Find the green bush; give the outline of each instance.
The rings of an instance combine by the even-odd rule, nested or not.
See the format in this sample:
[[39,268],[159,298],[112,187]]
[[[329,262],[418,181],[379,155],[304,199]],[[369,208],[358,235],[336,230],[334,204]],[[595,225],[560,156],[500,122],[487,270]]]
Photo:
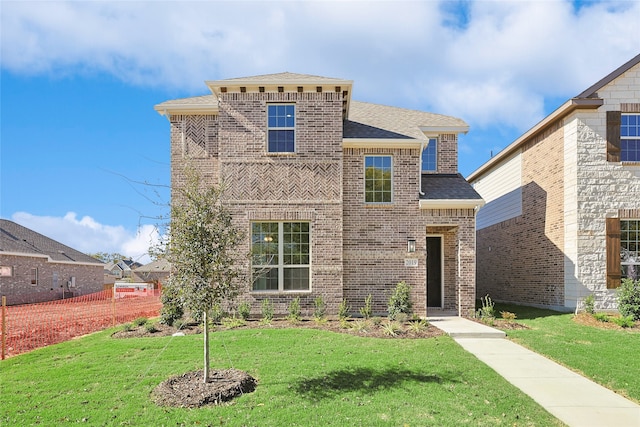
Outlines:
[[297,322],[301,320],[301,314],[300,297],[295,297],[291,302],[288,307],[288,313],[289,311],[288,320],[293,322]]
[[620,326],[623,328],[630,328],[635,326],[635,322],[631,316],[628,316],[624,317],[613,317],[612,316],[611,321]]
[[215,303],[211,309],[209,313],[209,320],[210,320],[212,324],[217,325],[215,324],[220,324],[224,316],[224,311],[222,308],[221,304],[217,303]]
[[591,314],[595,314],[595,295],[591,294],[586,297],[585,297],[583,301],[584,307],[585,312]]
[[388,302],[388,309],[389,319],[394,320],[398,314],[403,313],[407,315],[407,316],[411,314],[412,304],[410,298],[410,286],[403,281],[396,285],[396,287]]
[[155,323],[146,323],[144,326],[146,331],[149,333],[153,333],[158,332],[158,330]]
[[619,311],[623,317],[630,317],[635,321],[640,320],[640,280],[635,281],[627,278],[622,280],[622,283],[617,293]]
[[142,326],[146,324],[148,320],[146,317],[141,317],[134,319],[132,323],[136,326]]
[[273,303],[267,298],[262,301],[261,306],[262,322],[266,323],[270,323],[273,319],[274,314],[274,310]]
[[184,317],[184,309],[178,295],[177,287],[167,284],[162,291],[161,297],[162,307],[160,313],[160,322],[167,325],[172,326],[174,322]]
[[481,307],[477,313],[477,317],[484,320],[492,321],[495,317],[495,307],[494,309],[495,303],[491,299],[489,295],[485,295],[487,296],[481,298]]
[[415,333],[419,333],[424,331],[428,328],[429,324],[427,320],[425,319],[419,319],[417,320],[411,320],[408,325],[408,330]]
[[369,294],[365,299],[365,305],[359,309],[360,314],[364,317],[365,320],[371,318],[372,314],[372,294]]
[[133,325],[131,323],[127,323],[123,325],[122,328],[123,331],[128,332],[132,330],[133,330]]
[[345,320],[349,318],[349,314],[351,310],[351,307],[348,303],[346,299],[343,299],[340,304],[338,308],[338,318],[341,320]]
[[223,326],[227,329],[232,329],[247,325],[244,319],[235,317],[224,317],[221,322]]
[[386,322],[382,324],[382,330],[384,334],[388,336],[395,337],[401,330],[400,324],[399,323],[395,321],[387,320]]
[[609,322],[610,318],[611,317],[607,314],[602,312],[598,313],[594,313],[593,316],[595,319],[601,322],[605,323]]
[[500,313],[502,317],[502,319],[508,322],[509,323],[514,322],[516,318],[517,317],[515,313],[510,312],[506,311],[501,311]]
[[238,313],[243,320],[248,320],[250,316],[250,312],[251,306],[248,302],[244,301],[245,302],[240,303],[238,307]]
[[323,320],[326,314],[326,305],[322,297],[323,296],[319,296],[315,298],[314,303],[314,319],[318,321]]

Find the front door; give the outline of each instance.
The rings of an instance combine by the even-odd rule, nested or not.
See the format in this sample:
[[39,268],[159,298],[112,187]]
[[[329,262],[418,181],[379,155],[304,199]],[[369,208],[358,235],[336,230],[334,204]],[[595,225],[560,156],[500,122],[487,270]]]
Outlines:
[[426,247],[427,257],[426,261],[427,291],[427,307],[442,307],[442,236],[428,236],[426,239]]

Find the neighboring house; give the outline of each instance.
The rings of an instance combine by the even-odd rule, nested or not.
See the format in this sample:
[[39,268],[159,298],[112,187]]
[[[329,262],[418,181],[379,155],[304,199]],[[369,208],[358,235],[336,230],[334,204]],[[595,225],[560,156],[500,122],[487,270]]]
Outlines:
[[133,270],[142,266],[142,264],[137,262],[130,259],[124,259],[107,263],[104,268],[106,276],[107,275],[113,276],[117,279],[133,279]]
[[104,264],[98,260],[20,225],[8,220],[0,219],[0,295],[6,296],[8,305],[40,302],[82,295],[103,290],[103,276]]
[[428,306],[468,315],[475,307],[475,213],[484,201],[457,172],[457,134],[468,132],[468,125],[459,118],[380,105],[351,101],[353,81],[299,74],[285,73],[207,82],[211,95],[168,101],[154,107],[170,120],[172,187],[182,184],[184,168],[188,163],[198,168],[210,183],[225,183],[224,202],[232,213],[235,224],[248,234],[239,252],[254,254],[245,266],[252,277],[241,297],[250,302],[254,313],[259,313],[262,299],[269,298],[279,313],[285,313],[292,299],[299,296],[304,311],[312,312],[315,298],[321,295],[333,315],[344,298],[356,314],[371,293],[374,313],[386,313],[388,299],[397,283],[405,280],[411,287],[415,313],[425,315]]
[[495,300],[515,302],[565,310],[574,310],[587,295],[594,294],[599,309],[613,309],[617,307],[615,289],[620,285],[621,277],[638,277],[640,265],[640,54],[574,98],[569,100],[467,178],[488,203],[477,217],[478,296],[488,294]]
[[152,262],[133,269],[133,276],[134,282],[142,282],[153,283],[157,287],[162,285],[168,279],[170,272],[170,264],[165,258],[160,258]]

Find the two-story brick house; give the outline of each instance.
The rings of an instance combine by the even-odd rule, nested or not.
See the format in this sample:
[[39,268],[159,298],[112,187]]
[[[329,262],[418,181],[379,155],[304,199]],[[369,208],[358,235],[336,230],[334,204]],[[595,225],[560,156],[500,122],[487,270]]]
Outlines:
[[598,309],[613,309],[617,306],[615,289],[620,285],[621,277],[640,277],[640,54],[575,97],[569,100],[467,178],[488,203],[478,215],[478,270],[477,283],[479,295],[490,294],[494,299],[566,310],[574,310],[587,295],[594,294]]
[[299,295],[304,310],[311,311],[315,297],[322,296],[333,314],[344,298],[356,313],[371,293],[375,313],[385,313],[389,296],[400,280],[411,284],[415,313],[425,316],[427,306],[454,310],[466,316],[475,304],[475,213],[484,201],[457,172],[457,137],[469,129],[465,122],[454,117],[351,101],[353,81],[299,74],[285,73],[207,82],[211,95],[167,101],[154,107],[170,121],[172,186],[181,186],[185,164],[196,166],[211,183],[225,182],[224,202],[232,213],[235,223],[248,234],[240,252],[253,254],[245,267],[256,274],[241,297],[252,303],[252,311],[259,314],[261,300],[268,297],[282,314],[291,300]]

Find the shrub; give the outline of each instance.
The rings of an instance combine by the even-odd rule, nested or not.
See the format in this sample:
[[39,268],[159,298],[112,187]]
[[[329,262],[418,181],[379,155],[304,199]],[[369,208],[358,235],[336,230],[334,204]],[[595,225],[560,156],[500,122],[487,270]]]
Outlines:
[[159,332],[155,323],[146,323],[144,327],[145,327],[145,329],[148,333],[152,333]]
[[301,314],[300,297],[295,297],[291,302],[288,307],[288,313],[289,311],[288,320],[292,322],[297,322],[301,320]]
[[222,319],[222,325],[227,329],[232,329],[240,327],[245,325],[246,323],[244,319],[235,317],[226,317]]
[[317,321],[323,320],[326,314],[326,305],[322,297],[323,296],[319,296],[314,299],[314,319]]
[[349,318],[349,314],[351,310],[351,307],[348,303],[346,299],[343,299],[340,304],[338,308],[338,318],[341,320],[345,320]]
[[224,316],[224,312],[220,304],[219,303],[215,303],[211,309],[209,314],[209,318],[212,324],[217,325],[215,324],[220,324]]
[[388,302],[388,309],[389,319],[394,320],[399,313],[403,313],[407,315],[411,314],[412,304],[410,298],[410,286],[403,281],[396,285],[396,287]]
[[245,302],[240,303],[238,307],[238,313],[243,320],[248,320],[250,316],[250,312],[251,306],[248,302],[244,301]]
[[262,301],[261,306],[262,322],[265,323],[270,323],[273,319],[274,314],[274,310],[272,302],[267,298]]
[[140,317],[133,320],[133,324],[136,326],[142,326],[146,324],[148,320],[146,317]]
[[408,326],[408,330],[415,333],[418,333],[423,331],[426,330],[429,324],[427,320],[425,319],[419,319],[417,320],[413,320],[409,322]]
[[350,328],[358,332],[362,332],[367,333],[371,328],[371,321],[367,320],[358,319],[356,320],[350,324]]
[[595,319],[601,322],[605,323],[609,322],[610,319],[608,314],[604,313],[594,313],[593,316]]
[[623,317],[630,317],[635,321],[640,320],[640,280],[635,281],[627,278],[622,280],[622,283],[617,293],[619,311]]
[[123,331],[128,332],[132,330],[133,329],[133,325],[131,323],[127,323],[123,325],[122,328]]
[[487,320],[491,321],[491,320],[495,319],[495,314],[494,303],[488,295],[481,298],[481,308],[478,310],[477,315],[480,319]]
[[591,294],[584,298],[583,303],[585,312],[592,315],[595,314],[595,295]]
[[385,335],[393,337],[397,335],[401,330],[400,324],[398,322],[389,320],[388,321],[382,324],[382,330]]
[[516,318],[517,317],[515,313],[510,312],[506,311],[501,311],[500,313],[503,319],[509,323],[514,322]]
[[375,318],[374,316],[371,320],[374,326],[379,326],[382,322],[382,318],[377,316]]
[[395,318],[395,320],[399,322],[401,324],[405,323],[409,318],[409,316],[405,313],[398,313]]
[[360,314],[364,317],[365,320],[371,318],[372,314],[372,294],[369,294],[365,299],[365,305],[359,309]]
[[160,322],[167,325],[172,326],[174,322],[184,317],[184,310],[182,304],[179,299],[176,287],[170,285],[163,288],[161,296],[162,307],[160,313]]
[[624,317],[613,317],[612,316],[611,321],[620,326],[623,328],[627,328],[634,327],[635,323],[632,317],[630,316],[626,316]]

